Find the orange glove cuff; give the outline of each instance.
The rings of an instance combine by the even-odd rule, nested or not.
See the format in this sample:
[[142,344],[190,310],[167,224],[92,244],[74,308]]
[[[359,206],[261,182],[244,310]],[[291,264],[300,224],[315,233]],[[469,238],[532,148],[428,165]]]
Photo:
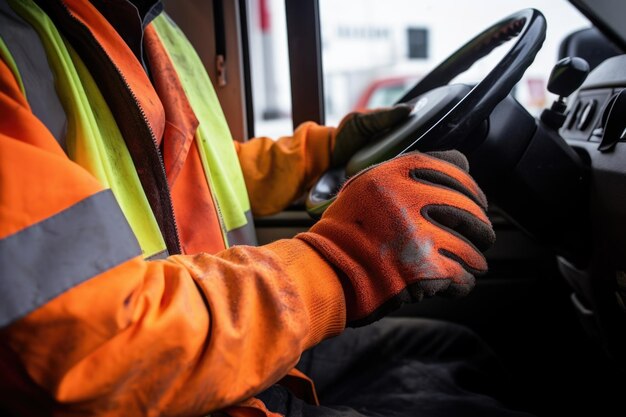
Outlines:
[[301,240],[292,239],[288,240],[279,240],[263,247],[272,251],[282,259],[287,274],[293,281],[304,301],[304,307],[309,316],[310,329],[305,344],[308,349],[325,339],[339,334],[345,327],[346,321],[346,308],[343,290],[335,271],[318,252]]

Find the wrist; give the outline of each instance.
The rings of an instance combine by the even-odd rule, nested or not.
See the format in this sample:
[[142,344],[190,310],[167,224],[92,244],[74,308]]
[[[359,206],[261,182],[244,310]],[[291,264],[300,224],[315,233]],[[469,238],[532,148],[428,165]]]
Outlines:
[[304,344],[307,348],[315,345],[325,339],[339,334],[345,328],[346,320],[346,306],[343,288],[335,271],[316,250],[303,241],[295,239],[279,240],[263,247],[270,250],[279,256],[288,275],[292,280],[296,290],[302,298],[304,308],[308,314],[309,320],[309,331]]

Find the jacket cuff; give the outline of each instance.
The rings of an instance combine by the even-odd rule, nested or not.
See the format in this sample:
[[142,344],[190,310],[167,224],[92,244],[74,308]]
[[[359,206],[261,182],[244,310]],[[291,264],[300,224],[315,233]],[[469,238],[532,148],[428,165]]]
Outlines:
[[290,239],[286,240],[279,240],[263,247],[275,253],[282,259],[286,271],[296,287],[304,302],[304,307],[308,313],[310,326],[309,332],[304,343],[306,349],[310,348],[323,340],[337,335],[344,330],[346,322],[346,309],[344,293],[338,277],[333,268],[308,244],[298,239]]
[[334,127],[322,126],[312,122],[305,122],[298,127],[294,133],[294,137],[300,135],[304,135],[305,156],[306,160],[305,167],[306,177],[306,188],[310,187],[330,166],[332,151],[334,147]]

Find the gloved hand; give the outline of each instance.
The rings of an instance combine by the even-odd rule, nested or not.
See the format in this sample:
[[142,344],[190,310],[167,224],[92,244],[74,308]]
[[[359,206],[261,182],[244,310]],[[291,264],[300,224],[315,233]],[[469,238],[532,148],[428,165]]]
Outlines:
[[348,161],[356,152],[376,139],[380,135],[407,118],[412,110],[412,106],[405,104],[399,104],[392,107],[382,108],[373,110],[363,113],[356,112],[350,113],[344,117],[335,131],[334,145],[331,157],[331,167],[335,167],[344,166]]
[[313,246],[339,272],[346,299],[348,326],[359,326],[375,321],[405,302],[418,301],[424,296],[432,296],[436,294],[465,295],[474,287],[476,275],[486,273],[487,265],[482,252],[495,242],[495,234],[485,213],[487,202],[483,193],[469,175],[467,160],[457,150],[430,154],[414,153],[404,155],[365,170],[348,180],[338,194],[337,199],[309,231],[295,236]]

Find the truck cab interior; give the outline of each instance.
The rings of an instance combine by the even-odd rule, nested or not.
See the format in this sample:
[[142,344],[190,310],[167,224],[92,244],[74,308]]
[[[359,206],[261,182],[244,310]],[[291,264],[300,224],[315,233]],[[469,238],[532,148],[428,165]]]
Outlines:
[[[330,1],[192,0],[183,2],[166,1],[166,9],[196,47],[214,83],[235,139],[284,134],[304,121],[333,124],[359,101],[359,92],[390,84],[385,79],[401,80],[379,105],[409,102],[415,106],[409,120],[354,156],[344,169],[326,173],[309,194],[280,215],[254,219],[260,244],[304,232],[319,217],[342,181],[362,169],[405,152],[459,148],[469,159],[471,171],[490,201],[490,215],[498,241],[486,254],[490,269],[470,295],[461,299],[432,298],[401,308],[396,315],[444,319],[470,326],[491,345],[511,378],[510,401],[519,408],[540,415],[622,415],[626,370],[626,51],[626,3],[613,1],[563,0],[551,2],[513,1],[502,11],[490,1],[439,2],[446,11],[442,13],[430,2],[351,0],[342,5]],[[401,25],[398,30],[389,27],[393,17],[375,13],[381,2]],[[484,24],[474,22],[490,8],[500,16]],[[392,53],[386,39],[399,38],[401,46]],[[473,35],[465,36],[458,23],[466,22]],[[335,61],[350,50],[349,64]],[[381,65],[362,64],[368,54]],[[335,23],[344,13],[352,13],[342,25]]]

